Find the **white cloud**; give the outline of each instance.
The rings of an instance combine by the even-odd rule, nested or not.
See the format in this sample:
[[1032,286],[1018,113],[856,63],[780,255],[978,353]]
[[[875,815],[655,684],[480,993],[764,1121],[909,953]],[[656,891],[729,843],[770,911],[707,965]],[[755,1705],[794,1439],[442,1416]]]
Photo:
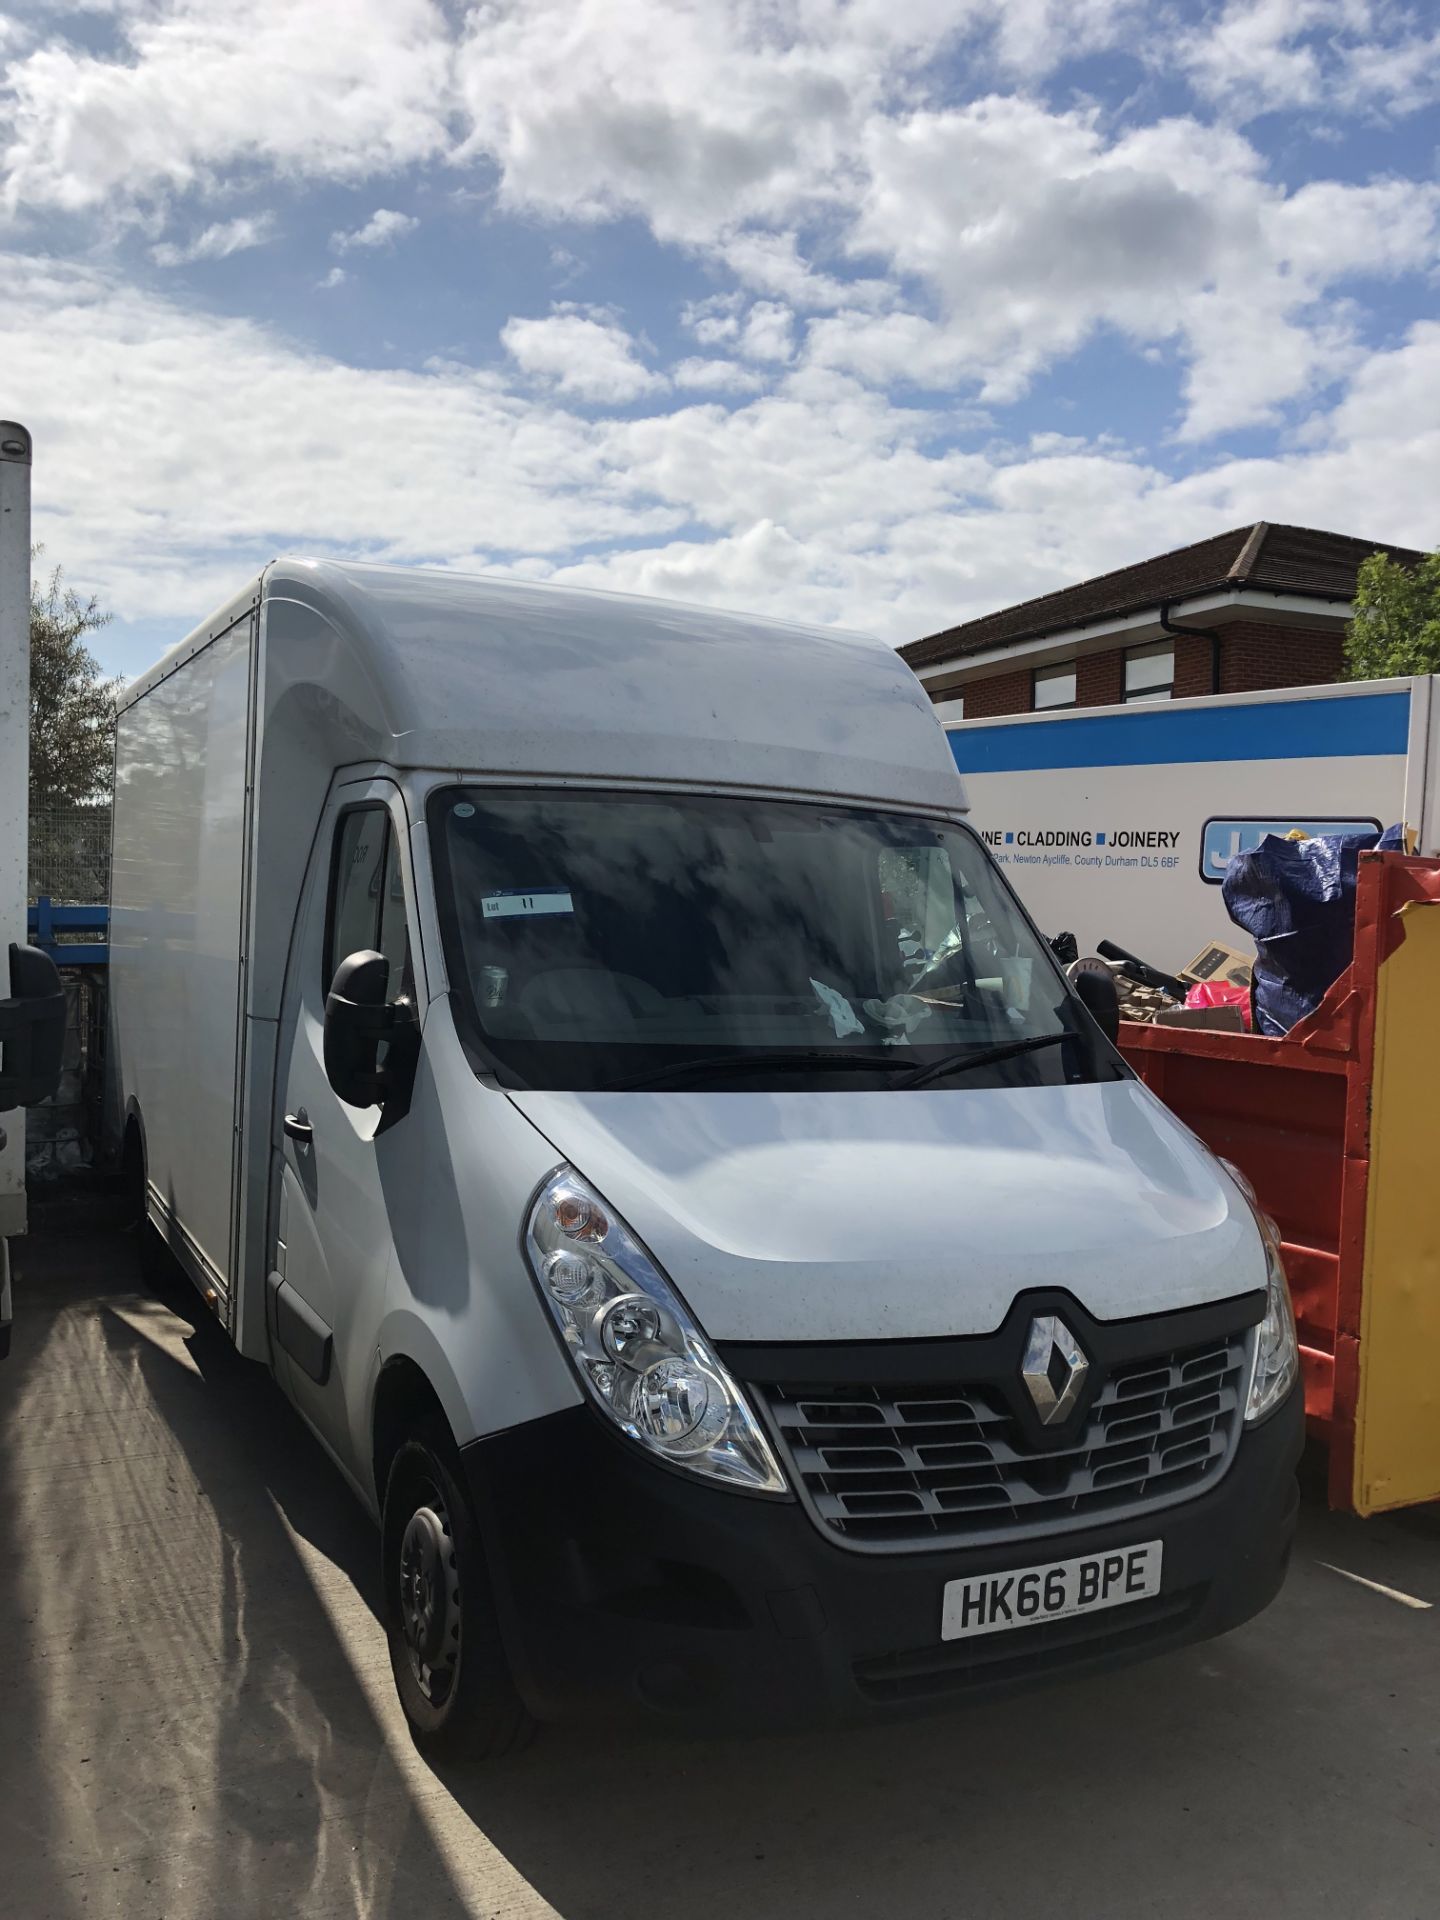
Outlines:
[[793,316],[788,307],[774,302],[758,302],[749,311],[737,340],[738,350],[745,358],[762,361],[788,361],[794,355]]
[[[120,43],[113,53],[89,54],[61,40],[11,36],[9,141],[0,164],[10,205],[86,207],[217,185],[230,166],[262,166],[291,178],[377,178],[421,160],[483,158],[497,166],[502,204],[594,220],[637,211],[661,236],[710,243],[757,217],[772,225],[785,209],[830,204],[846,179],[866,117],[915,84],[930,61],[958,50],[976,72],[1037,78],[1066,58],[1111,44],[1140,10],[1141,0],[808,0],[496,0],[465,10],[420,0],[118,0],[110,10]],[[793,288],[759,282],[760,289],[793,297]]]
[[969,356],[962,336],[949,332],[945,325],[916,312],[902,311],[878,316],[861,312],[843,312],[813,321],[808,331],[806,357],[811,364],[839,368],[874,386],[906,384],[916,388],[949,388],[968,376],[978,379],[979,367]]
[[[55,37],[12,50],[6,76],[14,132],[0,167],[10,205],[152,211],[183,190],[211,196],[262,167],[289,179],[391,177],[413,163],[446,162],[459,174],[461,200],[546,219],[606,220],[632,214],[703,259],[723,289],[688,315],[699,346],[728,359],[786,362],[797,353],[875,381],[977,389],[986,404],[1013,401],[1037,374],[1107,330],[1138,351],[1163,347],[1185,370],[1183,434],[1193,438],[1278,420],[1357,362],[1367,333],[1342,299],[1355,275],[1427,271],[1435,263],[1434,189],[1412,181],[1336,185],[1329,199],[1340,240],[1316,248],[1257,148],[1231,129],[1181,116],[1150,125],[1045,103],[1041,82],[1066,58],[1115,45],[1145,49],[1168,79],[1180,71],[1233,118],[1249,103],[1402,110],[1425,99],[1440,73],[1440,40],[1392,0],[1229,0],[1182,33],[1159,0],[717,0],[493,0],[464,12],[433,0],[357,0],[343,8],[278,0],[116,0],[117,54],[84,55]],[[654,390],[655,370],[592,336],[597,398]],[[339,250],[393,242],[411,217],[386,208],[333,242]],[[947,107],[957,79],[1011,91]],[[521,353],[545,354],[538,322],[520,321]],[[1359,230],[1375,207],[1394,228],[1380,237]],[[483,161],[483,189],[464,169]],[[564,368],[534,366],[563,384]]]
[[784,362],[794,357],[794,315],[785,303],[761,300],[747,307],[745,296],[738,291],[687,303],[682,309],[680,319],[702,347],[730,349],[749,360]]
[[681,323],[692,332],[698,342],[703,346],[731,345],[738,339],[740,331],[740,314],[744,304],[744,295],[739,292],[712,295],[701,300],[688,302],[681,309]]
[[[633,545],[554,568],[555,578],[633,591],[662,593],[872,629],[900,642],[1233,526],[1267,518],[1425,547],[1438,537],[1431,504],[1440,485],[1440,423],[1432,399],[1440,384],[1440,324],[1425,324],[1400,348],[1365,360],[1333,415],[1316,420],[1317,445],[1268,459],[1227,459],[1180,479],[1121,448],[1086,446],[1063,436],[1011,455],[938,455],[908,437],[916,422],[867,398],[836,414],[834,392],[766,399],[736,413],[635,424],[624,435],[628,472],[665,498],[684,497],[692,517],[715,528],[715,537]],[[788,443],[806,455],[790,475],[771,456]]]
[[1423,16],[1385,0],[1229,0],[1224,7],[1178,38],[1172,50],[1199,94],[1240,120],[1272,111],[1322,107],[1333,114],[1370,109],[1397,114],[1411,114],[1440,95],[1440,31],[1423,31]]
[[1397,43],[1367,42],[1346,49],[1338,84],[1344,104],[1351,111],[1372,103],[1395,115],[1408,115],[1433,104],[1440,96],[1440,29],[1428,35],[1418,34]]
[[792,215],[848,199],[848,179],[864,124],[930,62],[961,47],[978,70],[1040,76],[1064,58],[1110,43],[1138,10],[1134,0],[817,0],[514,0],[494,0],[473,13],[457,57],[458,86],[471,127],[462,152],[487,155],[499,166],[501,204],[587,220],[639,212],[659,236],[704,245],[722,242],[751,222],[784,226]]
[[550,577],[568,583],[746,609],[775,604],[777,597],[789,593],[810,599],[816,587],[816,552],[770,520],[760,519],[736,534],[705,542],[688,540],[556,568]]
[[1231,0],[1220,13],[1181,38],[1177,50],[1198,92],[1237,106],[1242,98],[1250,113],[1286,104],[1309,105],[1317,98],[1322,78],[1319,50],[1304,37],[1325,16],[1335,12],[1326,0]]
[[86,53],[52,35],[8,65],[0,121],[11,129],[0,157],[1,205],[77,209],[191,188],[215,190],[227,168],[263,166],[278,174],[343,179],[386,173],[448,149],[452,52],[444,15],[436,0],[347,0],[344,8],[282,0],[130,0],[113,14],[121,45],[114,57]]
[[723,358],[689,357],[671,366],[669,371],[672,382],[678,388],[741,392],[757,392],[765,386],[765,375],[756,369],[743,367],[735,361]]
[[633,0],[621,8],[602,0],[503,0],[476,13],[458,57],[459,85],[472,128],[463,150],[497,161],[502,204],[593,220],[637,210],[664,237],[706,242],[752,215],[770,213],[815,191],[829,175],[857,111],[876,86],[857,77],[844,34],[827,47],[804,28],[805,13],[836,16],[827,0],[812,8],[780,7],[768,22],[759,9],[717,0]]
[[337,231],[331,235],[330,246],[338,253],[357,249],[377,249],[387,247],[420,225],[418,218],[390,209],[380,208],[358,229]]
[[1108,139],[1093,110],[1050,111],[1036,101],[996,96],[962,108],[874,122],[867,136],[869,172],[850,239],[853,248],[928,286],[936,312],[841,313],[811,322],[811,357],[865,377],[935,386],[974,380],[986,401],[1013,400],[1039,369],[1075,351],[1100,328],[1112,328],[1135,343],[1174,342],[1187,364],[1185,434],[1193,438],[1279,418],[1278,410],[1344,370],[1362,349],[1333,292],[1354,276],[1423,271],[1440,258],[1440,190],[1401,179],[1370,185],[1313,183],[1292,194],[1267,177],[1262,155],[1239,134],[1177,118]]
[[588,401],[624,404],[665,385],[664,379],[645,366],[637,356],[633,339],[612,315],[600,309],[587,310],[563,303],[543,318],[512,317],[501,330],[501,342],[520,368],[562,395]]
[[264,212],[256,216],[244,216],[207,226],[190,241],[184,244],[163,242],[151,247],[151,257],[162,267],[173,267],[196,261],[221,259],[264,244],[274,237],[276,226],[274,213]]
[[922,410],[899,408],[845,377],[811,371],[789,375],[779,388],[735,409],[707,403],[610,425],[606,438],[607,455],[643,495],[678,507],[719,535],[731,536],[766,518],[795,536],[863,550],[911,516],[941,510],[988,481],[989,463],[981,454],[930,450],[938,423]]
[[796,233],[749,229],[723,240],[716,251],[727,267],[748,287],[782,298],[794,309],[868,308],[883,305],[895,298],[898,291],[889,281],[839,277],[817,271],[800,255]]
[[[587,579],[881,630],[897,641],[1204,534],[1264,516],[1418,544],[1434,540],[1433,501],[1440,492],[1440,323],[1417,327],[1406,344],[1358,363],[1334,412],[1313,422],[1313,444],[1267,459],[1223,459],[1177,480],[1125,448],[1050,437],[1016,449],[949,447],[936,437],[949,423],[813,366],[782,374],[778,388],[736,404],[688,405],[640,419],[595,419],[511,389],[502,378],[451,365],[418,372],[356,367],[292,346],[258,325],[188,311],[87,270],[13,254],[0,260],[9,293],[7,367],[46,458],[38,531],[70,573],[125,615],[201,615],[281,546]],[[287,459],[273,460],[276,421],[285,423]]]
[[13,15],[0,14],[0,52],[17,50],[30,45],[33,37],[33,28],[28,27]]
[[483,564],[496,554],[565,555],[573,546],[662,536],[683,522],[682,512],[636,495],[604,458],[603,429],[551,404],[513,394],[500,378],[450,366],[422,372],[355,366],[299,349],[255,323],[188,311],[84,268],[9,253],[0,257],[7,298],[6,380],[27,397],[25,417],[46,460],[38,530],[75,578],[94,584],[122,615],[200,615],[279,549],[346,551],[371,557]]
[[1240,261],[1189,302],[1184,328],[1191,364],[1186,380],[1187,438],[1212,437],[1234,426],[1275,421],[1281,402],[1340,377],[1366,360],[1353,307],[1329,289],[1358,276],[1393,276],[1436,259],[1440,192],[1389,180],[1364,187],[1315,181],[1286,198],[1269,197],[1257,208],[1261,244],[1249,274]]
[[[408,191],[414,168],[447,168],[449,218],[485,220],[484,244],[503,247],[516,220],[545,223],[538,280],[513,299],[493,369],[437,362],[418,372],[354,366],[290,345],[263,325],[199,315],[62,257],[10,259],[5,363],[47,448],[58,552],[129,612],[198,611],[280,543],[582,577],[878,627],[899,639],[1250,517],[1291,518],[1423,542],[1437,475],[1432,418],[1440,348],[1431,330],[1378,354],[1377,279],[1435,270],[1440,192],[1405,177],[1295,183],[1237,126],[1248,112],[1299,104],[1316,128],[1343,113],[1408,112],[1432,96],[1438,62],[1430,21],[1387,0],[1239,0],[1207,8],[1183,37],[1159,0],[555,0],[312,0],[109,0],[114,53],[89,54],[58,37],[59,0],[39,30],[0,32],[0,197],[34,233],[52,208],[90,215],[81,243],[133,222],[162,265],[218,258],[269,233],[221,199],[274,177],[304,217],[307,182],[342,181],[370,207]],[[997,411],[1096,338],[1171,371],[1177,390],[1190,474],[1175,480],[1148,454]],[[1120,42],[1207,104],[1155,122],[1143,88],[1117,115],[1045,91],[1059,61]],[[592,247],[558,222],[641,221],[671,254],[654,277],[624,254],[626,309],[548,300],[577,271],[606,295],[625,234]],[[1273,458],[1233,460],[1197,450],[1207,438],[1266,423],[1281,430]],[[335,235],[336,258],[395,241],[414,220],[382,205],[365,224]],[[668,365],[640,329],[669,340],[675,268],[716,288],[679,311],[686,342]],[[266,455],[279,419],[295,452],[279,474]],[[122,463],[134,484],[117,504],[110,476]]]
[[335,289],[346,283],[349,277],[345,270],[337,265],[330,268],[324,277],[316,283],[317,290],[330,290]]
[[559,289],[571,284],[586,272],[586,262],[569,249],[561,246],[551,246],[549,253],[549,265],[554,276],[553,285]]

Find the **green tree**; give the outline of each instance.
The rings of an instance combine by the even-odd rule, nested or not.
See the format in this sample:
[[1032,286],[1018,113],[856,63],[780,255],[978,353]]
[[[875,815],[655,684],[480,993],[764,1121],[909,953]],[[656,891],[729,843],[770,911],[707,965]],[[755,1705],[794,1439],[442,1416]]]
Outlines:
[[1381,551],[1363,561],[1357,576],[1354,616],[1348,627],[1346,643],[1346,673],[1348,679],[1367,679],[1440,673],[1440,553],[1428,554],[1413,571],[1401,566]]
[[106,680],[85,639],[106,624],[112,616],[100,610],[95,596],[84,602],[65,582],[58,565],[43,583],[32,585],[30,617],[30,803],[32,810],[59,805],[78,805],[108,799],[112,788],[116,697],[120,682]]

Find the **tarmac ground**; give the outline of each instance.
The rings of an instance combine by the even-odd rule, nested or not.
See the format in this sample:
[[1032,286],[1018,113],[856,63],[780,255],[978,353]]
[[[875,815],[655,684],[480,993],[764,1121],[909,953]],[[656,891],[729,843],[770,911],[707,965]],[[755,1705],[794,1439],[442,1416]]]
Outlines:
[[1330,1514],[1311,1488],[1287,1588],[1269,1612],[1225,1639],[1110,1675],[875,1731],[749,1740],[677,1739],[588,1723],[549,1729],[509,1765],[436,1774],[414,1753],[395,1699],[376,1604],[376,1543],[370,1522],[266,1374],[241,1360],[180,1278],[157,1295],[141,1286],[131,1236],[99,1225],[89,1209],[50,1205],[40,1230],[15,1244],[17,1330],[0,1382],[0,1907],[2,1920],[329,1920],[333,1916],[615,1919],[631,1916],[919,1916],[925,1920],[1291,1916],[1434,1920],[1440,1915],[1440,1507],[1363,1522]]

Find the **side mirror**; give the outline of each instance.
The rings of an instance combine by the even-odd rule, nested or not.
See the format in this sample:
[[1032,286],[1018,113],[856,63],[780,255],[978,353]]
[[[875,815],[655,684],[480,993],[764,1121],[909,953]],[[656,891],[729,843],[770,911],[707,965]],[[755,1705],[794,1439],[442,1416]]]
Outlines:
[[64,991],[53,959],[36,947],[11,943],[9,947],[10,997],[0,1001],[0,1112],[33,1105],[56,1093],[62,1068],[66,1010]]
[[334,1092],[344,1103],[363,1108],[379,1103],[383,1097],[383,1071],[379,1063],[380,1043],[390,1037],[397,1011],[386,1003],[390,962],[377,950],[363,950],[346,957],[335,970],[325,1004],[323,1054],[326,1076]]
[[1118,991],[1111,970],[1099,962],[1081,962],[1070,970],[1070,978],[1077,995],[1108,1040],[1113,1044],[1118,1043],[1120,1020]]

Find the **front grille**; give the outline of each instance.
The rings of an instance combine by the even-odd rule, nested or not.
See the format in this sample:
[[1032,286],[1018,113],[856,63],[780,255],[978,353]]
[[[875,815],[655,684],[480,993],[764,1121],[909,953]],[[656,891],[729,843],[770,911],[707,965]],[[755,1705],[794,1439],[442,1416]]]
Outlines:
[[1201,1490],[1224,1473],[1240,1427],[1247,1337],[1241,1334],[1116,1368],[1106,1380],[1073,1443],[1039,1451],[996,1387],[941,1385],[881,1389],[851,1384],[768,1386],[761,1389],[803,1497],[819,1524],[851,1546],[874,1550],[946,1545],[1067,1529],[1172,1503]]

